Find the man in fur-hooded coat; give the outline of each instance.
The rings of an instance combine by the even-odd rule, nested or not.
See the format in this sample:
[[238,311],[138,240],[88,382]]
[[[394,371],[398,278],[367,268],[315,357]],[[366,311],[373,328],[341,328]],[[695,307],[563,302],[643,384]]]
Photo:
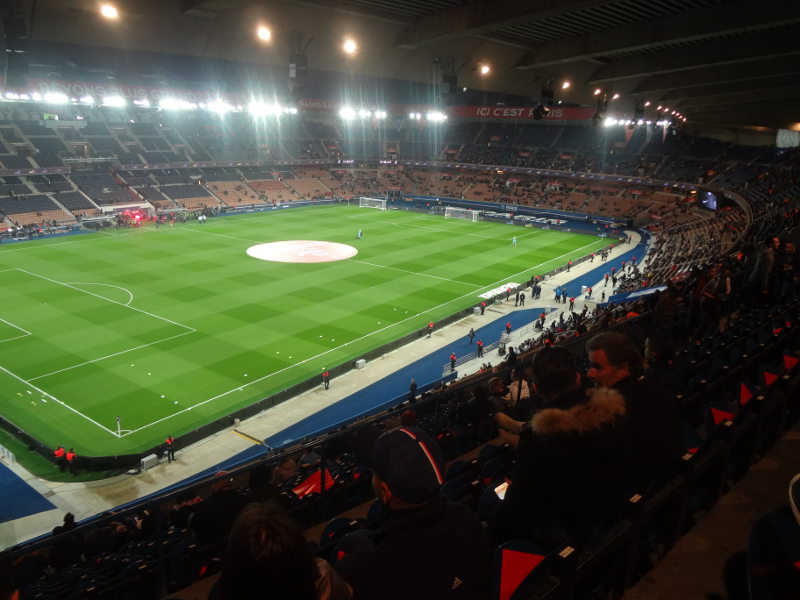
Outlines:
[[501,427],[515,430],[520,434],[516,462],[504,500],[497,505],[489,520],[492,532],[497,542],[513,538],[528,538],[549,549],[561,543],[583,544],[630,490],[630,443],[624,427],[625,399],[618,391],[608,388],[595,388],[587,396],[581,387],[574,360],[566,349],[556,347],[540,351],[534,359],[534,381],[537,391],[546,402],[546,407],[536,413],[528,423],[521,423],[500,415],[497,422]]

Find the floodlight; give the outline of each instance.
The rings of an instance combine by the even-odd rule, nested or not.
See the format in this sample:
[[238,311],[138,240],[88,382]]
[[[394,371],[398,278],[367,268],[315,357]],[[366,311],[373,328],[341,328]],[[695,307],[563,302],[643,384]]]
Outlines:
[[19,99],[19,95],[13,92],[5,92],[4,95],[5,98],[11,100],[17,100]]
[[447,117],[444,113],[434,111],[427,113],[426,118],[428,121],[435,122],[441,122],[446,121]]
[[126,101],[123,97],[119,96],[104,96],[102,102],[102,106],[117,107],[123,107],[126,105]]
[[480,71],[481,75],[487,75],[490,71],[491,69],[489,65],[485,64],[480,66]]
[[45,102],[52,104],[62,104],[68,102],[68,98],[65,94],[58,92],[49,92],[44,94],[44,98]]
[[345,120],[353,120],[356,116],[356,110],[351,107],[342,107],[339,112],[340,117]]
[[351,55],[355,54],[359,48],[356,43],[353,39],[347,38],[343,43],[342,47],[345,53]]
[[270,29],[262,25],[257,28],[257,36],[260,40],[265,41],[271,41],[271,33]]
[[565,90],[568,89],[571,85],[572,84],[568,81],[564,81],[562,84],[561,88]]
[[148,108],[152,105],[148,99],[138,99],[133,101],[133,104],[144,108]]
[[220,99],[207,103],[206,107],[209,111],[220,114],[224,114],[233,110],[234,107]]
[[374,113],[375,118],[380,119],[385,119],[387,116],[387,112],[383,110],[376,110]]
[[363,108],[359,110],[358,115],[360,118],[365,119],[370,117],[372,113],[368,110]]
[[42,100],[42,95],[37,92],[33,92],[31,95],[31,99],[35,100],[33,101],[38,101]]
[[602,90],[600,88],[596,88],[592,94],[596,96],[602,93]]
[[159,108],[166,110],[183,110],[196,109],[197,105],[186,101],[172,98],[166,98],[159,101]]
[[605,119],[604,124],[606,126],[612,126],[617,124],[617,120],[613,118],[610,117]]
[[86,95],[79,98],[77,101],[81,103],[88,104],[93,104],[95,103],[95,99],[91,96],[90,95]]
[[611,99],[614,100],[615,100],[619,99],[620,95],[619,93],[614,93]]
[[645,101],[643,105],[645,107],[649,107],[651,104],[652,103],[648,100],[649,101]]
[[100,13],[104,18],[109,19],[117,19],[119,15],[117,8],[115,6],[108,4],[103,4],[100,8]]

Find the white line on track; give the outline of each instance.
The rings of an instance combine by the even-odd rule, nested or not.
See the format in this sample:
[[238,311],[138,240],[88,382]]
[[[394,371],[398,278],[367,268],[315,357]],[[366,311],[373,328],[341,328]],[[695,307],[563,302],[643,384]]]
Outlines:
[[30,387],[36,391],[83,418],[110,434],[115,437],[120,437],[117,433],[111,430],[77,410],[55,397],[8,370],[0,366],[0,370],[4,372],[13,378]]
[[[336,347],[305,359],[236,387],[169,415],[130,431],[122,436],[133,434],[153,426],[196,408],[254,385],[294,368],[325,356],[331,353],[366,339],[372,336],[413,319],[418,319],[421,315],[430,312],[467,297],[473,296],[475,292],[469,292],[460,296],[394,323],[344,343]],[[541,265],[526,269],[517,273],[512,274],[483,287],[486,289],[491,289]],[[594,245],[596,241],[571,251],[549,260],[541,264],[547,264]]]

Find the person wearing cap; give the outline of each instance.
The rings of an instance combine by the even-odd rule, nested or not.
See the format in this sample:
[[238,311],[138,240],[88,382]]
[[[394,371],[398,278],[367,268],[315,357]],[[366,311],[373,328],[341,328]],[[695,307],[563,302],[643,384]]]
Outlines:
[[388,508],[385,519],[373,528],[352,533],[345,537],[337,547],[335,568],[353,588],[355,599],[408,600],[437,600],[451,598],[483,600],[489,596],[490,554],[487,535],[476,514],[465,505],[449,502],[439,495],[444,476],[444,460],[442,451],[427,433],[416,427],[402,427],[386,432],[378,438],[373,449],[373,488],[377,496]]
[[563,347],[544,348],[535,355],[532,366],[533,384],[544,405],[528,422],[517,421],[498,411],[494,419],[502,430],[518,437],[516,460],[503,501],[499,499],[486,515],[494,540],[498,543],[514,538],[528,538],[550,551],[564,543],[579,545],[584,543],[610,510],[627,495],[631,484],[631,447],[624,428],[625,398],[615,390],[600,388],[587,397],[581,386],[581,380],[574,357]]

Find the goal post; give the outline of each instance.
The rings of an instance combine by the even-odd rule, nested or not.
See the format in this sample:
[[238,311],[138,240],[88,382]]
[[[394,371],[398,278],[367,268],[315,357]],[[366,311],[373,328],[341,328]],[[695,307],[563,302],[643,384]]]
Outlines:
[[385,199],[381,199],[364,197],[359,197],[359,207],[366,208],[372,208],[382,210],[387,210],[387,203]]
[[479,221],[479,211],[457,207],[445,206],[445,218],[455,218],[469,220],[475,222]]

